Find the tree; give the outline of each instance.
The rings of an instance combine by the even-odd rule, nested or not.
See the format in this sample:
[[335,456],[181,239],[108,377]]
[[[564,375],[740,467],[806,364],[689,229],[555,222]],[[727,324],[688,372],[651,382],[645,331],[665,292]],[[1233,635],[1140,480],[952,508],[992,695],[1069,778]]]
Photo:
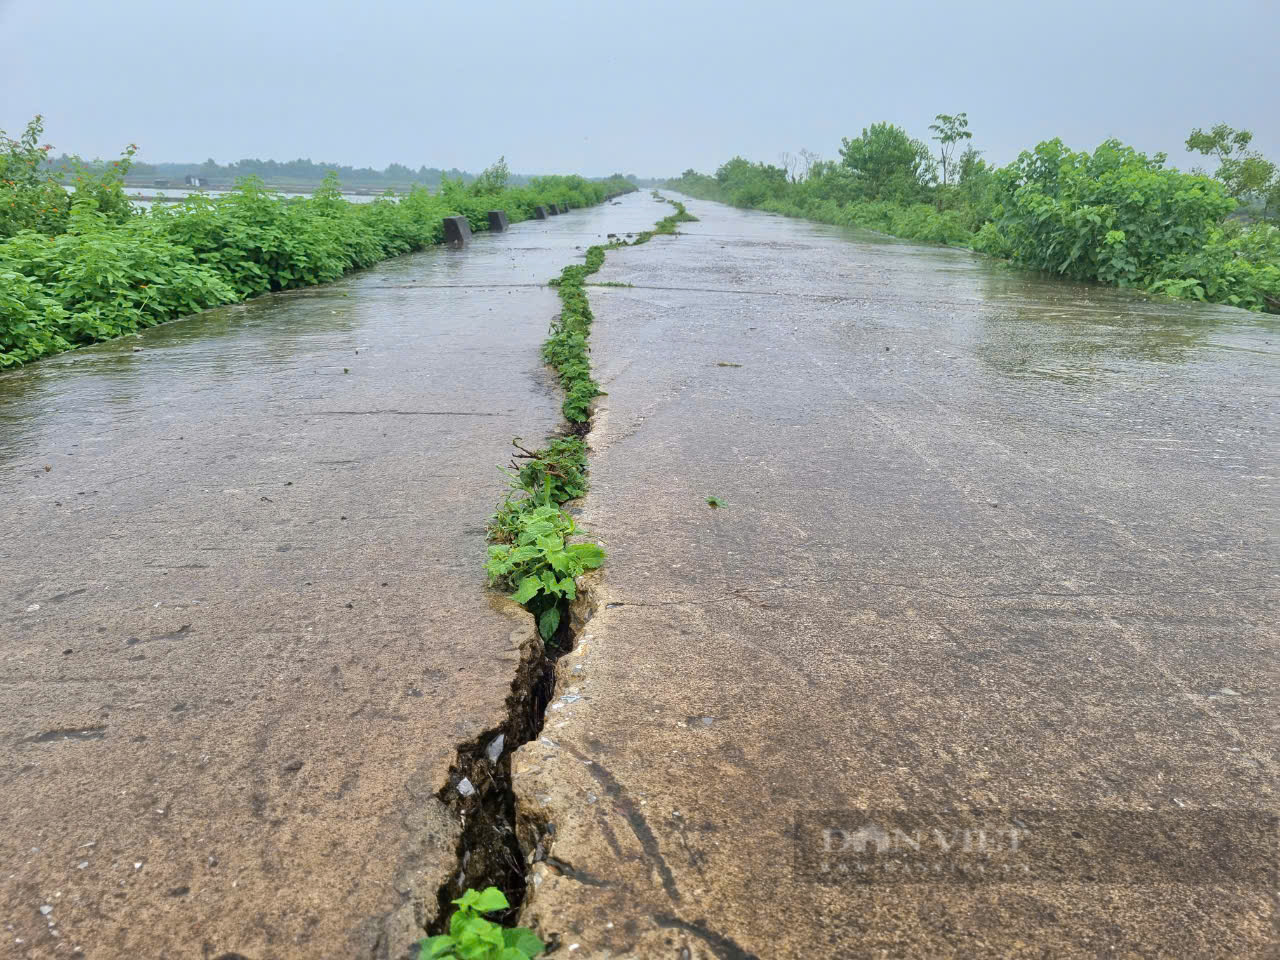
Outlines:
[[799,152],[799,179],[804,180],[808,179],[816,164],[820,162],[820,156],[816,153],[805,148],[801,148]]
[[986,162],[981,159],[982,152],[969,145],[959,158],[957,183],[961,185],[978,177],[990,170]]
[[864,129],[858,138],[842,138],[841,156],[843,165],[858,176],[865,198],[911,202],[920,200],[933,176],[934,164],[928,145],[911,137],[902,129],[891,123],[878,123]]
[[797,182],[796,172],[798,160],[795,156],[788,151],[782,151],[779,156],[779,161],[786,174],[787,180],[793,183]]
[[1187,150],[1218,158],[1219,165],[1213,176],[1225,186],[1229,195],[1242,202],[1258,200],[1264,204],[1264,212],[1275,215],[1273,196],[1280,185],[1276,165],[1257,152],[1249,150],[1253,135],[1251,131],[1243,129],[1237,130],[1224,123],[1220,123],[1207,130],[1195,128],[1186,140]]
[[741,207],[753,207],[772,197],[778,197],[787,184],[787,172],[780,167],[762,163],[752,163],[739,156],[735,156],[717,169],[715,176],[728,202]]
[[475,195],[500,192],[507,187],[510,177],[510,172],[504,156],[500,156],[496,162],[484,170],[473,182],[471,186],[471,192]]
[[954,115],[939,114],[935,116],[936,123],[930,125],[929,129],[937,134],[932,138],[940,142],[939,153],[942,169],[944,188],[949,184],[949,166],[956,145],[959,141],[971,139],[973,134],[968,130],[967,114],[963,112]]

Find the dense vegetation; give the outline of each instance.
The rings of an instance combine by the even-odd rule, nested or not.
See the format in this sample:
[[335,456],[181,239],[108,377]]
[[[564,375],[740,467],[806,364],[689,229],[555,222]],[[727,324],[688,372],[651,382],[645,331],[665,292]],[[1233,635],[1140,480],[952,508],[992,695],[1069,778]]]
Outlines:
[[436,194],[419,187],[400,198],[385,197],[368,204],[351,204],[342,198],[337,178],[332,174],[312,198],[284,200],[253,177],[244,179],[232,195],[217,199],[195,196],[175,205],[143,212],[131,205],[122,186],[133,151],[99,172],[79,169],[70,192],[42,163],[48,149],[37,146],[40,130],[36,120],[19,140],[0,139],[0,369],[78,346],[107,339],[213,306],[238,301],[262,293],[336,280],[348,271],[442,241],[444,216],[466,214],[474,230],[488,229],[487,210],[504,208],[513,222],[529,218],[538,204],[563,203],[575,208],[601,202],[606,196],[633,189],[626,181],[589,181],[577,176],[541,176],[522,188],[508,186],[506,166],[500,162],[468,184],[446,178]]
[[925,242],[962,245],[1032,268],[1082,280],[1138,287],[1175,296],[1235,305],[1254,310],[1280,310],[1280,177],[1273,163],[1248,150],[1251,134],[1222,126],[1192,132],[1186,147],[1219,159],[1215,174],[1181,172],[1166,165],[1164,154],[1149,156],[1111,139],[1091,153],[1072,151],[1058,139],[1041,143],[1002,168],[987,164],[971,145],[956,157],[955,148],[971,139],[966,114],[939,115],[931,128],[938,152],[891,123],[875,124],[842,143],[839,161],[823,161],[804,151],[797,162],[786,155],[782,166],[731,158],[711,177],[689,170],[669,185],[693,196],[836,224],[862,227]]

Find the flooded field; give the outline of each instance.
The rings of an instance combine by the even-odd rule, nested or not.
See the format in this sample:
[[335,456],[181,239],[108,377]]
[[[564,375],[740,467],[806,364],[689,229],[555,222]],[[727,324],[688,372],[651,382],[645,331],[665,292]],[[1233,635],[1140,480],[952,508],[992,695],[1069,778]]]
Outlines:
[[[193,195],[198,195],[216,198],[229,195],[232,191],[191,188],[162,188],[126,186],[125,192],[138,208],[147,209],[157,202],[175,202]],[[371,203],[380,196],[367,193],[342,193],[342,198],[352,203]],[[289,192],[278,192],[279,196],[287,198],[308,198],[313,193]],[[68,187],[72,192],[74,187]]]

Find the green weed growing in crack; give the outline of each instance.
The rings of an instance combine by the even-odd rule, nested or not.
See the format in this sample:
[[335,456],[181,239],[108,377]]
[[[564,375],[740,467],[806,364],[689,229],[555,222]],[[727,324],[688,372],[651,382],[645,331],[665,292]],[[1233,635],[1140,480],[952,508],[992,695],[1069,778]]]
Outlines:
[[[518,450],[513,459],[513,467],[519,467],[515,479],[520,489],[541,491],[550,480],[550,501],[559,504],[583,496],[587,491],[586,441],[580,436],[566,436],[551,439],[546,448],[535,451],[526,450],[513,440]],[[528,461],[522,465],[515,462],[520,460]]]
[[578,531],[574,519],[556,505],[547,504],[518,512],[513,516],[514,538],[511,543],[490,545],[486,569],[491,582],[513,590],[512,599],[522,604],[537,616],[540,635],[545,639],[553,637],[561,621],[561,604],[576,598],[576,577],[603,564],[605,551],[596,543],[570,543],[568,539]]
[[469,888],[463,896],[452,901],[458,908],[451,917],[448,933],[427,938],[419,943],[418,960],[529,960],[543,953],[546,945],[528,928],[507,928],[485,919],[484,915],[508,909],[510,904],[504,894],[495,887],[491,886],[481,892]]
[[[660,220],[652,230],[642,232],[629,244],[634,246],[648,242],[654,235],[673,235],[677,233],[677,224],[683,222],[695,222],[699,219],[688,212],[681,202],[662,198],[666,202],[671,204],[676,208],[676,212]],[[615,241],[615,245],[626,245]]]
[[605,248],[596,244],[588,249],[585,264],[566,266],[552,284],[557,287],[562,304],[561,312],[552,325],[551,333],[543,347],[543,359],[558,372],[566,396],[561,410],[570,423],[585,423],[589,418],[591,401],[602,393],[597,382],[591,376],[587,342],[593,317],[584,287],[586,278],[600,269],[605,257]]
[[[603,564],[604,550],[596,544],[568,542],[577,531],[575,521],[560,505],[585,494],[587,488],[586,445],[579,435],[553,438],[543,450],[530,451],[517,444],[510,477],[513,489],[489,522],[489,555],[486,567],[491,583],[511,589],[513,598],[536,615],[540,636],[549,641],[555,636],[568,602],[576,597],[576,577]],[[567,266],[553,282],[563,306],[542,349],[543,359],[557,371],[565,396],[561,412],[571,424],[585,424],[589,419],[591,402],[603,392],[591,375],[587,341],[593,318],[584,288],[585,278],[598,271],[606,256],[603,246],[592,246],[586,253],[585,263]]]
[[[561,506],[587,493],[586,443],[580,435],[552,438],[544,449],[528,450],[513,440],[517,450],[508,476],[512,489],[489,521],[487,531],[490,544],[486,568],[491,584],[511,590],[513,599],[535,615],[541,637],[551,642],[571,601],[577,596],[576,577],[603,564],[606,552],[597,544],[569,542],[578,531],[575,521]],[[588,341],[593,318],[585,288],[588,277],[600,270],[608,249],[629,245],[617,239],[607,246],[595,245],[587,250],[584,263],[567,266],[549,283],[557,289],[562,305],[542,349],[543,359],[557,371],[565,396],[561,409],[566,420],[577,427],[589,422],[591,402],[603,392],[591,374]],[[695,220],[680,203],[663,199],[674,206],[677,212],[656,224],[654,230],[641,233],[634,243],[643,243],[656,233],[676,233],[676,223]]]

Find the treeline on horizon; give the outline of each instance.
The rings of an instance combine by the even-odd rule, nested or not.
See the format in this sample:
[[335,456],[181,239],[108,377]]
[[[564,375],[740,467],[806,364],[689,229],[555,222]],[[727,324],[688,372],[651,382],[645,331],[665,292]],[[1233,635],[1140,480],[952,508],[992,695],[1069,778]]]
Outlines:
[[445,177],[434,192],[415,184],[407,194],[354,204],[343,197],[338,176],[331,173],[310,196],[289,198],[271,191],[258,176],[244,177],[233,192],[217,198],[198,192],[176,203],[140,209],[124,190],[135,148],[129,147],[121,158],[98,169],[77,165],[69,188],[49,169],[38,116],[16,141],[0,133],[0,369],[131,332],[221,304],[234,303],[260,294],[332,281],[350,271],[443,241],[443,217],[464,214],[475,231],[488,230],[488,210],[504,209],[512,222],[532,218],[538,205],[588,206],[636,188],[624,179],[592,181],[579,176],[543,176],[515,186],[502,160],[469,181]]
[[1147,155],[1113,138],[1092,151],[1075,152],[1058,139],[1043,141],[1005,166],[989,165],[973,145],[966,114],[938,115],[930,126],[932,146],[893,123],[877,123],[842,141],[839,160],[824,160],[809,151],[782,155],[780,165],[732,157],[710,176],[690,169],[666,184],[691,196],[823,222],[865,228],[912,240],[968,247],[1022,266],[1074,279],[1139,288],[1172,296],[1280,313],[1280,174],[1276,164],[1250,149],[1252,133],[1222,124],[1192,131],[1185,146],[1217,162],[1215,172],[1183,172],[1167,165],[1165,154]]
[[[188,177],[199,177],[203,183],[231,186],[245,177],[257,177],[267,184],[319,185],[331,173],[335,173],[343,186],[355,188],[406,188],[417,185],[435,189],[444,179],[459,180],[469,185],[480,175],[455,168],[444,169],[422,165],[416,170],[399,163],[391,163],[383,170],[335,163],[316,162],[302,158],[286,161],[250,158],[222,164],[211,158],[201,162],[145,162],[133,157],[128,175],[131,181],[160,180],[181,183]],[[68,176],[81,169],[100,174],[111,162],[99,160],[86,161],[76,156],[64,153],[48,157],[44,165],[48,172]],[[633,174],[614,174],[608,177],[588,178],[598,180],[626,179],[638,186],[657,184],[659,179],[642,180]],[[511,186],[526,186],[540,175],[510,173]]]

